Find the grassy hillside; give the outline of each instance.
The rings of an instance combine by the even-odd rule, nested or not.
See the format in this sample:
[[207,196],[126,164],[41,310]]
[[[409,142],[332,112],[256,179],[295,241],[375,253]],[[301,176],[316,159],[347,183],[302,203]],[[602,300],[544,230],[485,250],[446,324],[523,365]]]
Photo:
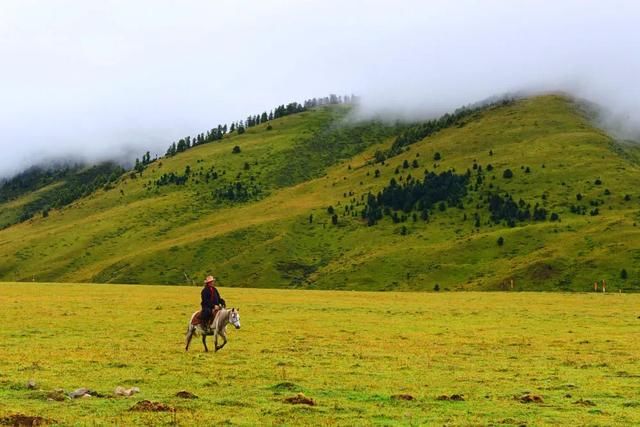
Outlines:
[[[635,149],[617,145],[605,133],[593,127],[577,107],[564,97],[549,95],[479,111],[453,126],[427,137],[381,163],[372,162],[377,151],[387,152],[398,134],[406,128],[368,122],[346,123],[347,106],[326,107],[272,121],[272,131],[263,125],[151,164],[140,176],[125,175],[110,191],[100,191],[60,210],[52,210],[47,218],[38,218],[0,231],[0,279],[182,284],[212,271],[227,286],[396,290],[425,289],[501,289],[513,280],[516,289],[583,290],[592,288],[594,280],[607,279],[610,291],[640,289],[640,231],[637,226],[640,214],[640,170]],[[436,173],[452,170],[461,175],[469,171],[470,186],[460,205],[432,209],[427,222],[408,212],[406,221],[396,223],[388,215],[369,228],[360,216],[369,192],[375,195],[393,179],[405,183],[410,175],[421,178],[426,170]],[[490,195],[507,193],[515,200],[548,210],[546,221],[493,222],[486,203]],[[171,173],[187,178],[185,185],[156,185]],[[337,225],[326,208],[334,207]],[[507,168],[513,172],[513,178],[502,177]],[[559,216],[559,221],[550,221],[552,212]]]
[[[198,287],[27,284],[0,284],[0,420],[18,413],[39,416],[56,421],[55,425],[178,425],[211,424],[258,425],[524,425],[640,425],[639,373],[637,332],[639,295],[516,293],[363,293],[359,292],[221,289],[229,304],[240,307],[242,329],[228,328],[229,343],[220,353],[204,353],[200,340],[194,340],[188,353],[183,350],[186,322],[199,303]],[[144,398],[172,406],[177,412],[137,412],[128,410]],[[107,396],[72,400],[55,390],[71,391],[83,386]],[[283,401],[301,392],[318,402],[316,406],[292,405]],[[116,387],[140,387],[140,393],[130,397],[111,397]],[[541,397],[542,403],[523,403],[520,399],[528,393]],[[181,389],[199,396],[192,400],[175,397]],[[439,401],[439,397],[463,394],[464,401]],[[34,312],[24,307],[39,307],[39,316],[34,320]],[[34,390],[25,387],[30,378],[36,382]]]

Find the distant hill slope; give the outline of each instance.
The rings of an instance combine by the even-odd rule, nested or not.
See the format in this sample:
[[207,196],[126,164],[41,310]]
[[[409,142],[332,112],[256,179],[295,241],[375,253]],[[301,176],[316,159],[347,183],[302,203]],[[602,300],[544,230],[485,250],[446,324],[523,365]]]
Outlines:
[[[207,144],[150,164],[140,175],[125,174],[107,191],[100,190],[66,207],[0,231],[0,279],[180,284],[201,279],[208,271],[216,274],[224,285],[233,286],[390,290],[401,289],[502,289],[513,281],[516,290],[590,290],[595,280],[607,279],[610,290],[640,290],[640,189],[640,169],[635,148],[618,145],[603,132],[593,127],[574,103],[560,96],[548,95],[477,111],[414,143],[390,150],[399,135],[417,134],[411,126],[390,126],[374,122],[349,123],[347,106],[324,107],[272,121],[270,131],[265,123],[211,145]],[[433,195],[433,203],[413,199],[427,169],[427,186],[440,185],[444,172],[466,184],[459,198]],[[376,195],[385,188],[391,198],[379,207],[375,225],[368,226],[361,212],[384,198]],[[375,161],[376,152],[390,155],[381,163]],[[397,212],[393,203],[405,203]]]
[[29,219],[38,214],[47,215],[50,209],[63,207],[102,188],[107,188],[124,173],[124,168],[112,162],[104,162],[96,165],[88,166],[80,164],[58,165],[53,165],[49,167],[33,167],[7,180],[0,185],[0,228],[5,228],[9,226]]

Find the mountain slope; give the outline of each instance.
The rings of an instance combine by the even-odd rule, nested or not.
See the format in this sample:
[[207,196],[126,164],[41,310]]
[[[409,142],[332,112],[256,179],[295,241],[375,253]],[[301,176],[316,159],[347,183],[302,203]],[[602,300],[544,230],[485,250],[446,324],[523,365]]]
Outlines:
[[[100,191],[58,211],[0,231],[0,279],[156,283],[184,283],[214,271],[225,285],[238,286],[356,289],[433,289],[501,289],[513,279],[516,289],[588,290],[595,280],[608,279],[610,289],[640,289],[637,277],[640,255],[639,208],[640,166],[607,135],[592,126],[574,103],[560,96],[550,95],[481,110],[445,129],[423,139],[381,163],[373,162],[375,152],[388,150],[396,136],[407,128],[371,122],[344,123],[347,107],[326,107],[273,121],[272,131],[262,126],[151,164],[139,177],[123,176],[110,191]],[[425,169],[436,174],[451,170],[462,176],[468,172],[469,187],[459,206],[445,203],[430,210],[428,222],[400,210],[396,223],[388,214],[371,227],[360,217],[370,191],[374,196],[393,179],[400,184],[423,176]],[[548,211],[546,220],[493,221],[488,199],[508,194],[515,200]],[[185,185],[157,184],[171,174],[187,178]],[[512,171],[512,178],[504,178],[506,168]],[[552,213],[560,220],[550,221]]]

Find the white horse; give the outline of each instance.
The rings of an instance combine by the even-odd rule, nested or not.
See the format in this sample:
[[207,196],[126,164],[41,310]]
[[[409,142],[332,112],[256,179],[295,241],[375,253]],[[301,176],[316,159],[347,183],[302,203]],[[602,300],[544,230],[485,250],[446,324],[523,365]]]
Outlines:
[[[230,309],[222,308],[216,312],[212,325],[212,328],[206,328],[201,324],[194,325],[192,322],[194,317],[200,312],[198,311],[193,313],[189,321],[185,339],[185,351],[188,351],[191,340],[194,335],[201,336],[205,351],[208,352],[208,348],[206,342],[206,336],[214,335],[215,352],[216,352],[224,347],[227,343],[226,330],[226,325],[230,323],[237,329],[241,328],[239,309],[234,308]],[[218,346],[218,336],[222,337],[223,341],[222,345]]]

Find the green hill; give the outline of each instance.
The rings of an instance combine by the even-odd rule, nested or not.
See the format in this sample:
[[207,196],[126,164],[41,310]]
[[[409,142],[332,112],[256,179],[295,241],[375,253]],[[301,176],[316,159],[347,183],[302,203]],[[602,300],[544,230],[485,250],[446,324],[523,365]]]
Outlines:
[[[348,105],[319,107],[250,128],[243,135],[229,134],[220,141],[191,148],[185,152],[150,163],[141,173],[126,173],[106,187],[61,208],[0,231],[0,280],[185,284],[214,272],[225,286],[397,290],[468,289],[502,289],[513,280],[516,290],[590,290],[595,280],[607,279],[610,290],[640,290],[640,251],[640,168],[636,148],[619,144],[591,124],[578,105],[561,96],[551,95],[507,103],[443,119],[433,129],[426,125],[390,125],[374,121],[350,122]],[[451,186],[439,192],[448,175],[461,184],[456,197]],[[18,206],[34,194],[28,193],[0,206]],[[364,209],[377,216],[374,222],[362,218]],[[429,199],[417,199],[417,191],[427,191]],[[386,187],[387,202],[376,196]]]

